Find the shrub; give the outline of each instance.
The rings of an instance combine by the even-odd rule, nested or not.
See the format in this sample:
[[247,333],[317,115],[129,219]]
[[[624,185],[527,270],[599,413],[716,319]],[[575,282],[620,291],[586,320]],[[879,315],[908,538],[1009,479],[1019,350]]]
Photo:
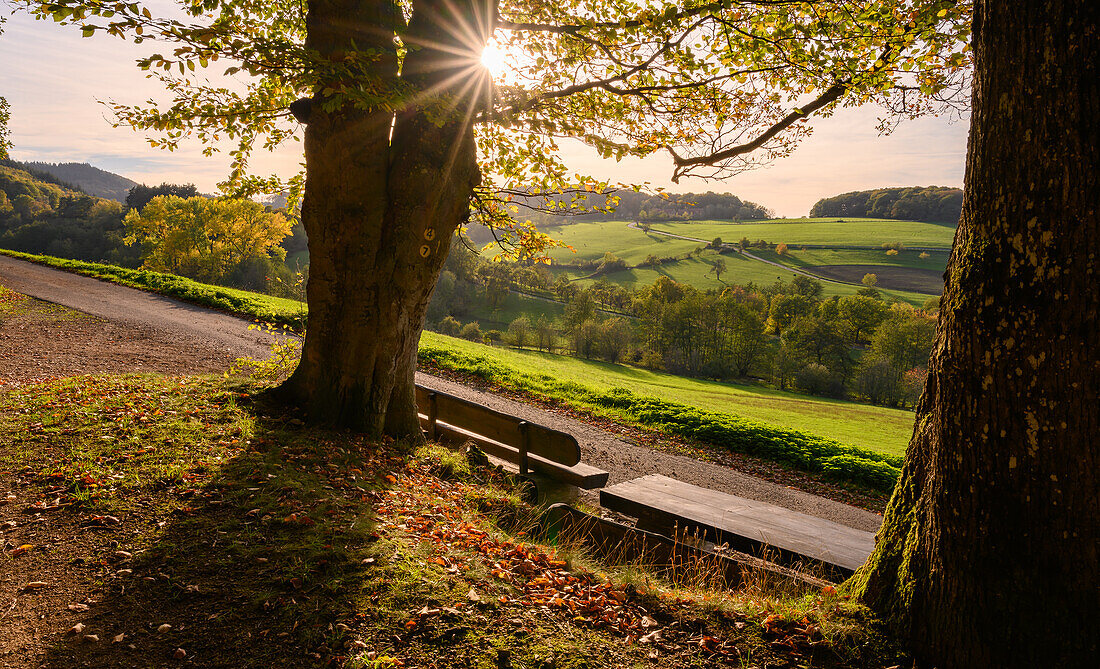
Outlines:
[[788,247],[786,243],[781,243],[776,246],[776,254],[781,256],[790,254],[789,253]]
[[478,322],[470,322],[461,328],[459,335],[461,338],[477,342],[483,341],[483,336]]
[[462,323],[452,316],[448,315],[441,320],[438,326],[438,331],[443,334],[450,336],[458,336],[462,328]]
[[516,347],[524,347],[531,336],[531,323],[528,317],[524,316],[520,316],[511,322],[508,329],[511,336],[512,342]]
[[799,370],[795,373],[794,380],[795,386],[813,395],[826,396],[837,396],[839,387],[841,395],[843,391],[843,384],[828,367],[819,363],[810,363]]

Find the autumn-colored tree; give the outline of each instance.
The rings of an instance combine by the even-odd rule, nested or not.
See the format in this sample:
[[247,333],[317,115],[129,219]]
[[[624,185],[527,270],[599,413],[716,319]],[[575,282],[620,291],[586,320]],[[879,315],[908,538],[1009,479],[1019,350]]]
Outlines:
[[282,260],[286,252],[277,244],[290,233],[292,224],[282,214],[267,212],[263,205],[250,200],[194,197],[159,196],[154,198],[141,210],[131,210],[124,219],[129,244],[137,243],[141,245],[143,266],[148,269],[167,272],[209,281],[220,281],[244,262],[272,257]]

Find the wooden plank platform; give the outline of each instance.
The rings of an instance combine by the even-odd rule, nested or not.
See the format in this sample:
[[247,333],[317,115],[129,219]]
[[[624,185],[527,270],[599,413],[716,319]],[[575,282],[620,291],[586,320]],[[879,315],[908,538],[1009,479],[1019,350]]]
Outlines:
[[865,562],[874,546],[874,534],[856,529],[773,505],[702,488],[660,475],[650,475],[605,488],[600,492],[601,506],[639,519],[639,528],[666,534],[677,532],[700,535],[716,543],[728,543],[733,549],[752,554],[768,551],[784,562],[812,561],[848,575]]

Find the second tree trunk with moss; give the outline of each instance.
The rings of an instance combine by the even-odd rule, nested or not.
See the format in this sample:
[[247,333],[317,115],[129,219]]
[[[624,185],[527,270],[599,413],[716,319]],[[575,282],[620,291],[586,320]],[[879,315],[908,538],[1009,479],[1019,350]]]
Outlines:
[[921,665],[941,667],[1094,667],[1100,652],[1100,386],[1100,125],[1096,121],[1100,108],[1100,3],[1028,0],[1010,3],[978,1],[974,23],[975,91],[962,216],[948,268],[937,339],[902,476],[888,507],[874,553],[848,587],[887,618],[910,643]]

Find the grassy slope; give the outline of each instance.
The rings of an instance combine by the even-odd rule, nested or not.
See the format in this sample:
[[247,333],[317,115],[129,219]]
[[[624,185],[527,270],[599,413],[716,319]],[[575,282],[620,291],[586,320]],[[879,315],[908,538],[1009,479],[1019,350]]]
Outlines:
[[597,390],[606,390],[616,387],[626,388],[639,395],[654,397],[717,412],[731,414],[826,437],[886,454],[903,455],[912,429],[913,416],[911,412],[800,395],[757,386],[733,384],[686,378],[639,368],[503,347],[490,347],[425,331],[421,343],[487,357],[534,379],[545,378],[573,382]]
[[709,240],[719,236],[729,244],[746,237],[753,241],[763,239],[773,244],[821,244],[833,246],[858,246],[900,242],[907,246],[924,246],[949,249],[953,241],[956,227],[943,224],[879,219],[779,219],[767,222],[742,224],[713,221],[653,224],[653,229],[690,237]]
[[[672,238],[627,227],[626,221],[584,222],[546,230],[550,235],[572,246],[576,253],[563,249],[556,249],[550,254],[555,262],[568,263],[584,260],[598,260],[609,250],[632,266],[643,262],[647,256],[670,257],[690,252],[701,245],[697,242]],[[705,250],[701,256],[666,263],[658,267],[634,268],[600,276],[616,283],[638,288],[651,285],[660,275],[702,289],[723,287],[730,284],[771,284],[778,279],[789,282],[797,275],[793,272],[762,263],[734,253],[723,254],[727,269],[720,282],[712,273],[712,262],[720,256],[715,251]],[[713,239],[701,233],[714,226],[708,223],[690,224],[656,224],[653,229],[664,229],[688,236]],[[799,263],[777,258],[773,252],[752,250],[754,255],[795,267],[801,267],[813,264],[864,264],[853,260],[849,261]],[[930,295],[910,291],[884,290],[886,294],[919,307]],[[826,296],[855,294],[860,287],[825,281]],[[563,273],[574,280],[584,276],[587,272],[551,266],[552,271]],[[943,227],[930,224],[899,222],[907,226],[921,226],[922,234],[939,234],[935,229]],[[837,252],[863,254],[868,258],[886,257],[884,251],[849,250]],[[775,227],[805,227],[812,224],[771,224]],[[754,228],[759,226],[720,224],[728,228]],[[823,230],[835,228],[831,223],[815,224]],[[898,255],[920,262],[916,253]],[[728,242],[738,241],[729,235],[724,233],[723,239]],[[829,251],[822,250],[822,260],[829,260]],[[595,280],[579,279],[584,284]],[[872,260],[865,264],[877,264]],[[750,236],[754,241],[760,237]]]
[[942,272],[946,267],[949,252],[943,251],[928,252],[928,258],[920,258],[921,251],[905,250],[896,255],[887,255],[884,250],[834,249],[802,249],[798,247],[791,247],[787,255],[779,255],[770,250],[753,250],[752,253],[762,258],[796,267],[810,269],[816,266],[837,265],[876,265],[922,269]]
[[558,302],[544,300],[510,292],[505,299],[504,303],[498,308],[494,309],[483,302],[478,301],[470,305],[471,316],[470,321],[478,321],[483,332],[492,329],[506,330],[511,322],[521,316],[528,316],[532,321],[541,315],[551,320],[560,317],[564,311],[564,305]]

